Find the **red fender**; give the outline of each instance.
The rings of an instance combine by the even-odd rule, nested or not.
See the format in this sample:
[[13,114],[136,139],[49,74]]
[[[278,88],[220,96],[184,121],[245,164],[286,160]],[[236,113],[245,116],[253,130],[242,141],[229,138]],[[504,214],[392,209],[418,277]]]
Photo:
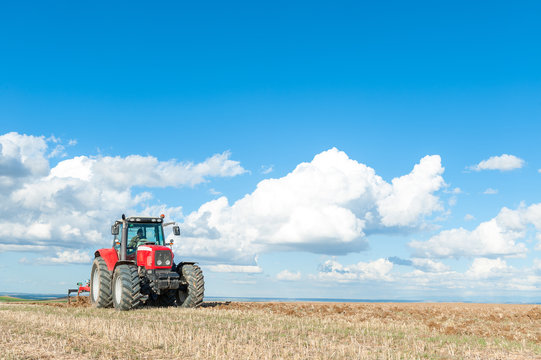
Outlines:
[[108,249],[100,249],[95,252],[95,257],[101,256],[104,260],[106,263],[107,267],[109,271],[113,271],[115,266],[118,261],[118,255],[115,249],[114,248],[110,248]]

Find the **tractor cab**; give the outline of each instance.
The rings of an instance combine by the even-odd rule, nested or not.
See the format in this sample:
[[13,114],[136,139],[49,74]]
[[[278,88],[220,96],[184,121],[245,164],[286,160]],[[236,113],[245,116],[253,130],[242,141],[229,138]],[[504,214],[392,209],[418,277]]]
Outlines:
[[[147,223],[139,222],[129,222],[125,225],[127,226],[126,242],[127,260],[135,260],[138,248],[143,245],[151,245],[166,246],[163,229],[161,222],[151,222]],[[123,233],[123,222],[119,222],[112,227],[117,226],[119,234],[116,234],[113,240],[113,246],[120,258],[121,240],[118,235]],[[155,218],[152,220],[161,220]]]
[[[112,234],[114,235],[113,246],[117,254],[119,260],[126,259],[123,261],[133,261],[139,266],[149,269],[161,268],[164,269],[173,267],[173,253],[170,248],[172,243],[166,245],[164,236],[163,227],[175,223],[163,223],[163,217],[129,217],[115,223],[112,227]],[[180,232],[178,226],[173,226],[173,233],[177,236]]]

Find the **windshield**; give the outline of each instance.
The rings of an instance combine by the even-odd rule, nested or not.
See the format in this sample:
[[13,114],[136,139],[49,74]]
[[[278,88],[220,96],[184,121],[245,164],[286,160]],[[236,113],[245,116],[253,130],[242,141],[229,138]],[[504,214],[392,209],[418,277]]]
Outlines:
[[128,227],[127,242],[128,248],[135,248],[140,245],[147,243],[153,243],[156,245],[164,245],[164,239],[162,225],[154,223],[128,223]]

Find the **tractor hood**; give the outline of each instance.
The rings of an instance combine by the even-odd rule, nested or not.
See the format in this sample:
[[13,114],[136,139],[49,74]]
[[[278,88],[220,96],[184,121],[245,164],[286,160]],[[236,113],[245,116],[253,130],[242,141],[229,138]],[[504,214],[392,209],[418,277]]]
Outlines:
[[147,270],[154,269],[171,269],[173,264],[173,258],[174,256],[172,251],[169,247],[157,245],[142,245],[137,248],[137,265],[145,267]]

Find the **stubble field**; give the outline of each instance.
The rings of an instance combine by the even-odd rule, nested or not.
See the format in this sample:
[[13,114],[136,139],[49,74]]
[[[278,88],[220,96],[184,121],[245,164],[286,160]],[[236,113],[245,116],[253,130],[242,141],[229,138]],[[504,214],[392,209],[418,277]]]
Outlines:
[[541,306],[537,305],[389,303],[248,303],[235,302],[228,304],[208,304],[200,309],[150,308],[127,312],[119,312],[112,309],[95,309],[85,306],[22,304],[0,304],[0,359],[270,359],[541,359]]

